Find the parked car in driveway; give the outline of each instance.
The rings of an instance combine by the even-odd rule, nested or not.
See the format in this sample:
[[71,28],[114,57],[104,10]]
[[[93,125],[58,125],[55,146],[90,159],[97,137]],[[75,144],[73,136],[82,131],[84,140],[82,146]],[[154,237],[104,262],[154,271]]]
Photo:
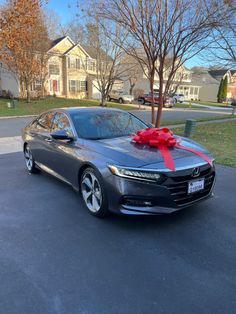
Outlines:
[[[162,156],[159,150],[145,145],[138,145],[131,140],[131,135],[139,130],[150,127],[131,113],[116,109],[90,107],[92,108],[67,108],[50,110],[40,115],[25,127],[22,133],[24,154],[27,168],[30,173],[37,173],[40,169],[67,183],[80,192],[85,205],[91,214],[98,216],[105,216],[109,211],[122,214],[151,214],[170,213],[211,197],[215,176],[215,168],[198,156],[189,151],[171,148],[171,153],[175,163],[176,170],[172,171],[166,167]],[[211,155],[205,148],[193,141],[185,138],[179,138],[184,146],[197,150],[212,159]]]
[[184,94],[178,93],[174,94],[172,96],[174,103],[174,104],[179,103],[183,103],[185,101],[185,97]]
[[[150,93],[148,94],[141,95],[138,97],[138,101],[143,105],[147,104],[150,105],[152,101],[152,94]],[[168,96],[166,96],[164,100],[164,105],[162,105],[166,108],[172,108],[174,103],[172,98]],[[157,106],[159,103],[159,93],[154,93],[154,102]]]
[[108,97],[108,101],[112,101],[113,100],[117,101],[122,104],[123,103],[133,103],[131,102],[135,99],[134,98],[133,96],[129,94],[125,94],[124,92],[120,91],[111,91],[111,92]]

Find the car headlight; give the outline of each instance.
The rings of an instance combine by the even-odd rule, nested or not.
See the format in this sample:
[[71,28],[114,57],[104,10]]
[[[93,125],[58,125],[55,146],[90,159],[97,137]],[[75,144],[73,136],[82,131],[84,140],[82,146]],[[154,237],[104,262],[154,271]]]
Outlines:
[[114,165],[108,165],[108,167],[112,174],[122,177],[136,179],[145,181],[156,182],[160,180],[161,176],[158,172],[152,171],[139,170],[130,168],[122,167]]

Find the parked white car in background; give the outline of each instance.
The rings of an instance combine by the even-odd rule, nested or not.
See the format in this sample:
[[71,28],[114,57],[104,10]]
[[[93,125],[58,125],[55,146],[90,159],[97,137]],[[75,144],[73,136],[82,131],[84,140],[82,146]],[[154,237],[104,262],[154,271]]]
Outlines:
[[183,103],[185,101],[185,97],[184,94],[177,93],[172,96],[173,98],[174,103]]
[[134,100],[134,96],[127,94],[125,94],[121,91],[111,91],[111,92],[108,97],[108,101],[116,100],[117,101],[120,103],[130,103]]

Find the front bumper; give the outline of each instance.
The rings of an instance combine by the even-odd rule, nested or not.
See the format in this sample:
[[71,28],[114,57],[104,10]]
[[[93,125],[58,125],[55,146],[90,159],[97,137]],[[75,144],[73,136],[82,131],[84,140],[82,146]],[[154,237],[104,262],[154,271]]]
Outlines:
[[163,182],[159,184],[155,183],[144,182],[136,180],[119,177],[111,174],[107,180],[107,184],[109,207],[112,212],[123,214],[165,214],[174,212],[212,197],[212,192],[215,180],[215,169],[207,164],[200,167],[200,176],[197,178],[205,178],[205,186],[204,190],[191,194],[187,194],[188,181],[195,179],[191,177],[192,169],[166,173]]

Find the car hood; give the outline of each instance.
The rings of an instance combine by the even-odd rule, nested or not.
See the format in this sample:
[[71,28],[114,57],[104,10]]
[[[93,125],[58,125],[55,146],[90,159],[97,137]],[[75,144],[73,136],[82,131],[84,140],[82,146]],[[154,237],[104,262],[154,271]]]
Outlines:
[[[164,164],[163,158],[159,150],[151,147],[147,145],[143,145],[137,144],[133,142],[130,136],[126,136],[128,137],[123,137],[110,139],[98,140],[86,140],[86,146],[107,158],[109,160],[113,160],[116,164],[129,167],[144,167],[164,169],[166,168]],[[175,148],[171,148],[171,153],[175,162],[176,167],[185,167],[191,166],[205,161],[195,154],[182,149]],[[176,137],[180,139],[182,145],[189,148],[195,149],[211,157],[210,153],[202,146],[191,140],[181,137]]]

